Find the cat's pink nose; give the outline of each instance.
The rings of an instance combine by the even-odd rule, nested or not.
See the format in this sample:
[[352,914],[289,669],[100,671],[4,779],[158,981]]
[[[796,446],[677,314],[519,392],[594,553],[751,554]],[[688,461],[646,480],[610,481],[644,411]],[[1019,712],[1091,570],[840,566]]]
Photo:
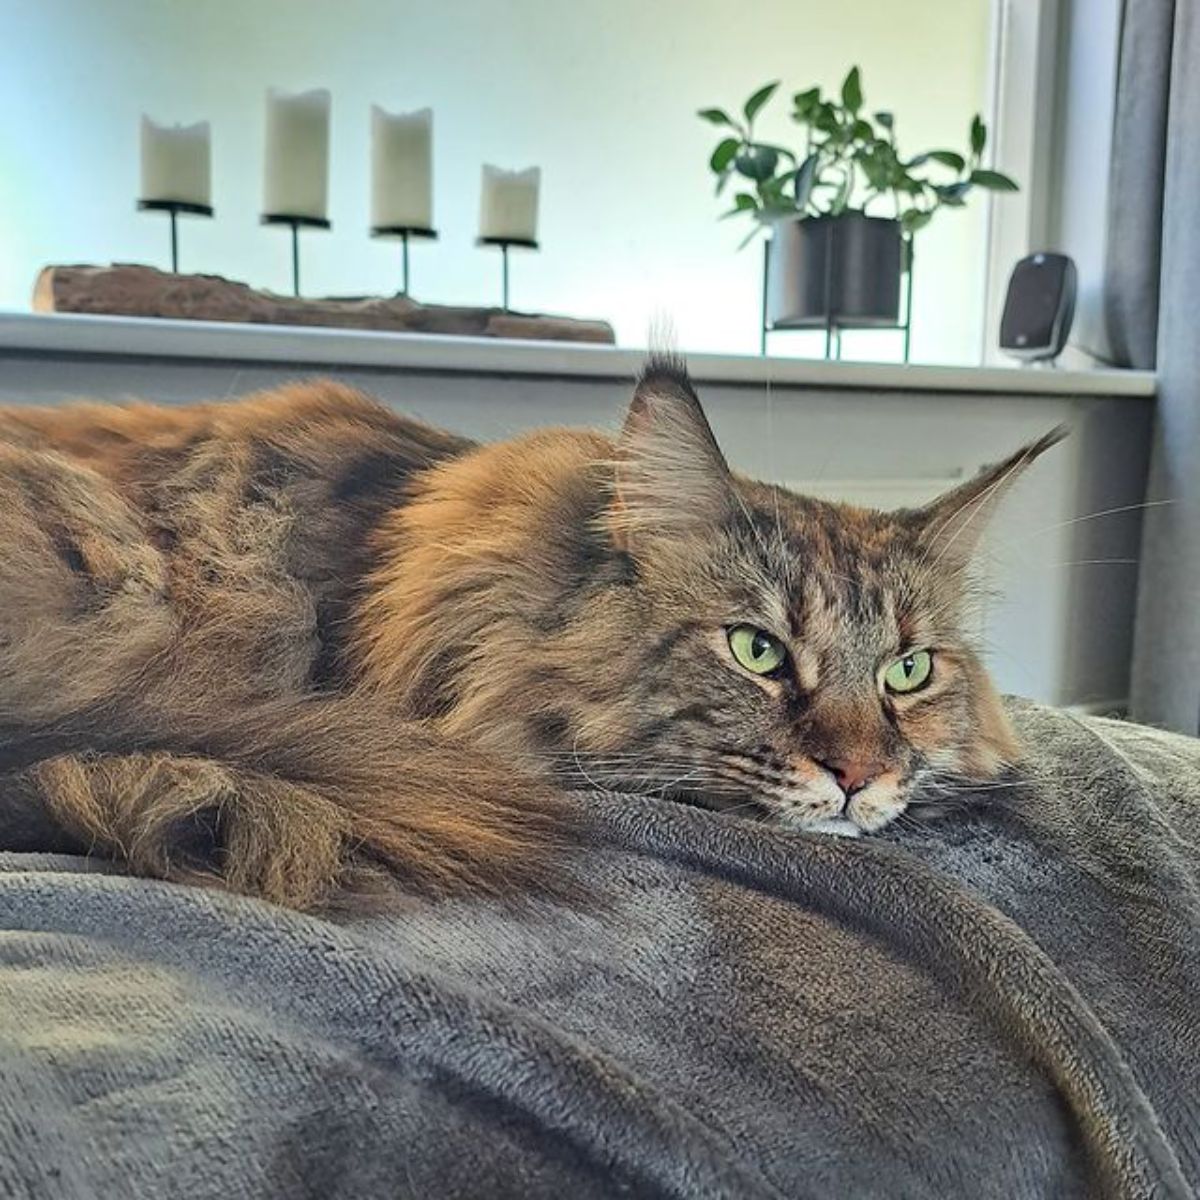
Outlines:
[[839,786],[848,798],[863,789],[884,771],[884,764],[878,762],[847,759],[834,759],[832,760],[818,760],[820,765],[832,774]]

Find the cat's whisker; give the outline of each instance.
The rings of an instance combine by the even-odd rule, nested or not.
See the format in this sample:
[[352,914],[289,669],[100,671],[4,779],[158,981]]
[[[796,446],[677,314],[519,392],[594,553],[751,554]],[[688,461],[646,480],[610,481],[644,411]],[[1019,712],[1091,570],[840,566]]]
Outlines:
[[1026,785],[1018,784],[996,784],[992,785],[925,788],[914,794],[913,800],[934,799],[944,796],[967,796],[986,793],[1019,790]]
[[[1097,511],[1033,529],[1022,533],[1021,544],[1025,543],[1030,538],[1106,517],[1140,511],[1153,508],[1175,504],[1174,499],[1163,499],[1130,504]],[[996,544],[1016,546],[1016,542],[1007,539]]]
[[748,810],[763,815],[767,815],[769,811],[765,805],[757,801],[748,801],[740,804],[722,807],[719,811],[721,816],[726,816],[736,814]]
[[[574,760],[576,768],[580,773],[592,786],[598,790],[606,790],[604,785],[594,779],[588,772],[578,754],[576,754]],[[572,748],[577,749],[578,735],[576,741],[576,746]]]
[[[1106,558],[1042,561],[1031,555],[1021,555],[1018,560],[1023,565],[1040,571],[1094,565],[1139,565],[1140,558]],[[1002,566],[1007,564],[993,552],[988,552],[986,556],[996,565]]]
[[777,487],[772,489],[776,535],[779,549],[779,558],[784,580],[784,586],[787,594],[791,594],[794,588],[794,583],[792,557],[788,551],[786,539],[784,535],[779,505],[779,492]]
[[584,751],[530,751],[530,757],[546,760],[565,760],[574,761],[579,755],[594,764],[609,763],[630,763],[639,764],[647,762],[666,764],[693,764],[696,760],[691,757],[674,757],[640,753],[606,753],[600,754]]
[[[696,782],[708,795],[734,794],[727,782],[710,768],[692,759],[669,760],[659,756],[649,755],[589,756],[574,750],[570,763],[583,781],[600,790],[619,790],[637,794],[664,795],[688,782]],[[553,756],[561,762],[564,756],[561,752],[549,752]]]
[[951,791],[956,792],[971,792],[1012,789],[1028,786],[1029,781],[1024,778],[1007,780],[995,780],[978,782],[950,780],[930,780],[922,781],[914,785],[914,789],[922,794]]
[[634,782],[640,778],[680,778],[685,776],[700,779],[721,779],[721,774],[689,762],[677,763],[643,762],[609,763],[598,764],[582,758],[579,764],[559,764],[573,767],[582,773],[586,771],[587,775],[593,778],[602,777]]

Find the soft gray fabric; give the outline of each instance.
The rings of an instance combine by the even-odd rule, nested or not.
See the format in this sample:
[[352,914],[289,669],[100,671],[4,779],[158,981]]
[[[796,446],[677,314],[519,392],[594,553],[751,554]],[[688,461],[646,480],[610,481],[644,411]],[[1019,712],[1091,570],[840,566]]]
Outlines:
[[1200,7],[1192,0],[1125,0],[1111,180],[1105,292],[1110,339],[1123,365],[1158,368],[1158,411],[1143,531],[1138,611],[1131,688],[1133,713],[1139,720],[1193,734],[1200,732],[1200,347],[1195,327],[1200,285],[1200,74]]
[[588,842],[575,861],[573,894],[523,905],[404,902],[403,911],[341,926],[198,890],[122,878],[75,860],[6,856],[0,887],[0,1197],[596,1197],[1187,1197],[1200,1182],[1200,742],[1021,705],[1015,715],[1033,753],[1026,784],[979,794],[972,809],[875,840],[816,839],[648,799],[609,795],[579,799]]

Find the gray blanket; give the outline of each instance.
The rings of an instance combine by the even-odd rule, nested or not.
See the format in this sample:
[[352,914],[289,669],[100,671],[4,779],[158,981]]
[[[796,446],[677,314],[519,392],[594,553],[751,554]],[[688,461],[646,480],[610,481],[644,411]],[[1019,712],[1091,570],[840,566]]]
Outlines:
[[8,855],[0,866],[0,1197],[164,1197],[874,1197],[1190,1196],[1200,1181],[1200,743],[1018,704],[1014,716],[1034,753],[1024,785],[987,791],[944,820],[857,842],[806,837],[643,798],[581,796],[590,842],[574,864],[580,887],[574,898],[520,905],[404,902],[399,912],[341,926],[206,892],[127,879],[80,860]]

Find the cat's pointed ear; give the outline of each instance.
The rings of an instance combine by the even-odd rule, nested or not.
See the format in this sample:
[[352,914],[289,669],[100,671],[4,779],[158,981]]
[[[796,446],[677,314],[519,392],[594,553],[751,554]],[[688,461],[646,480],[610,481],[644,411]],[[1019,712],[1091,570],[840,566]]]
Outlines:
[[672,356],[657,355],[648,360],[641,374],[618,442],[615,469],[615,493],[608,519],[617,543],[626,549],[641,534],[678,532],[722,521],[733,501],[731,475],[682,361]]
[[939,497],[923,508],[910,513],[910,519],[917,524],[919,536],[929,550],[928,561],[954,567],[964,566],[973,554],[994,511],[1012,485],[1032,462],[1067,435],[1066,426],[1058,426],[1037,440],[1028,444],[1003,461],[983,469],[974,477]]

